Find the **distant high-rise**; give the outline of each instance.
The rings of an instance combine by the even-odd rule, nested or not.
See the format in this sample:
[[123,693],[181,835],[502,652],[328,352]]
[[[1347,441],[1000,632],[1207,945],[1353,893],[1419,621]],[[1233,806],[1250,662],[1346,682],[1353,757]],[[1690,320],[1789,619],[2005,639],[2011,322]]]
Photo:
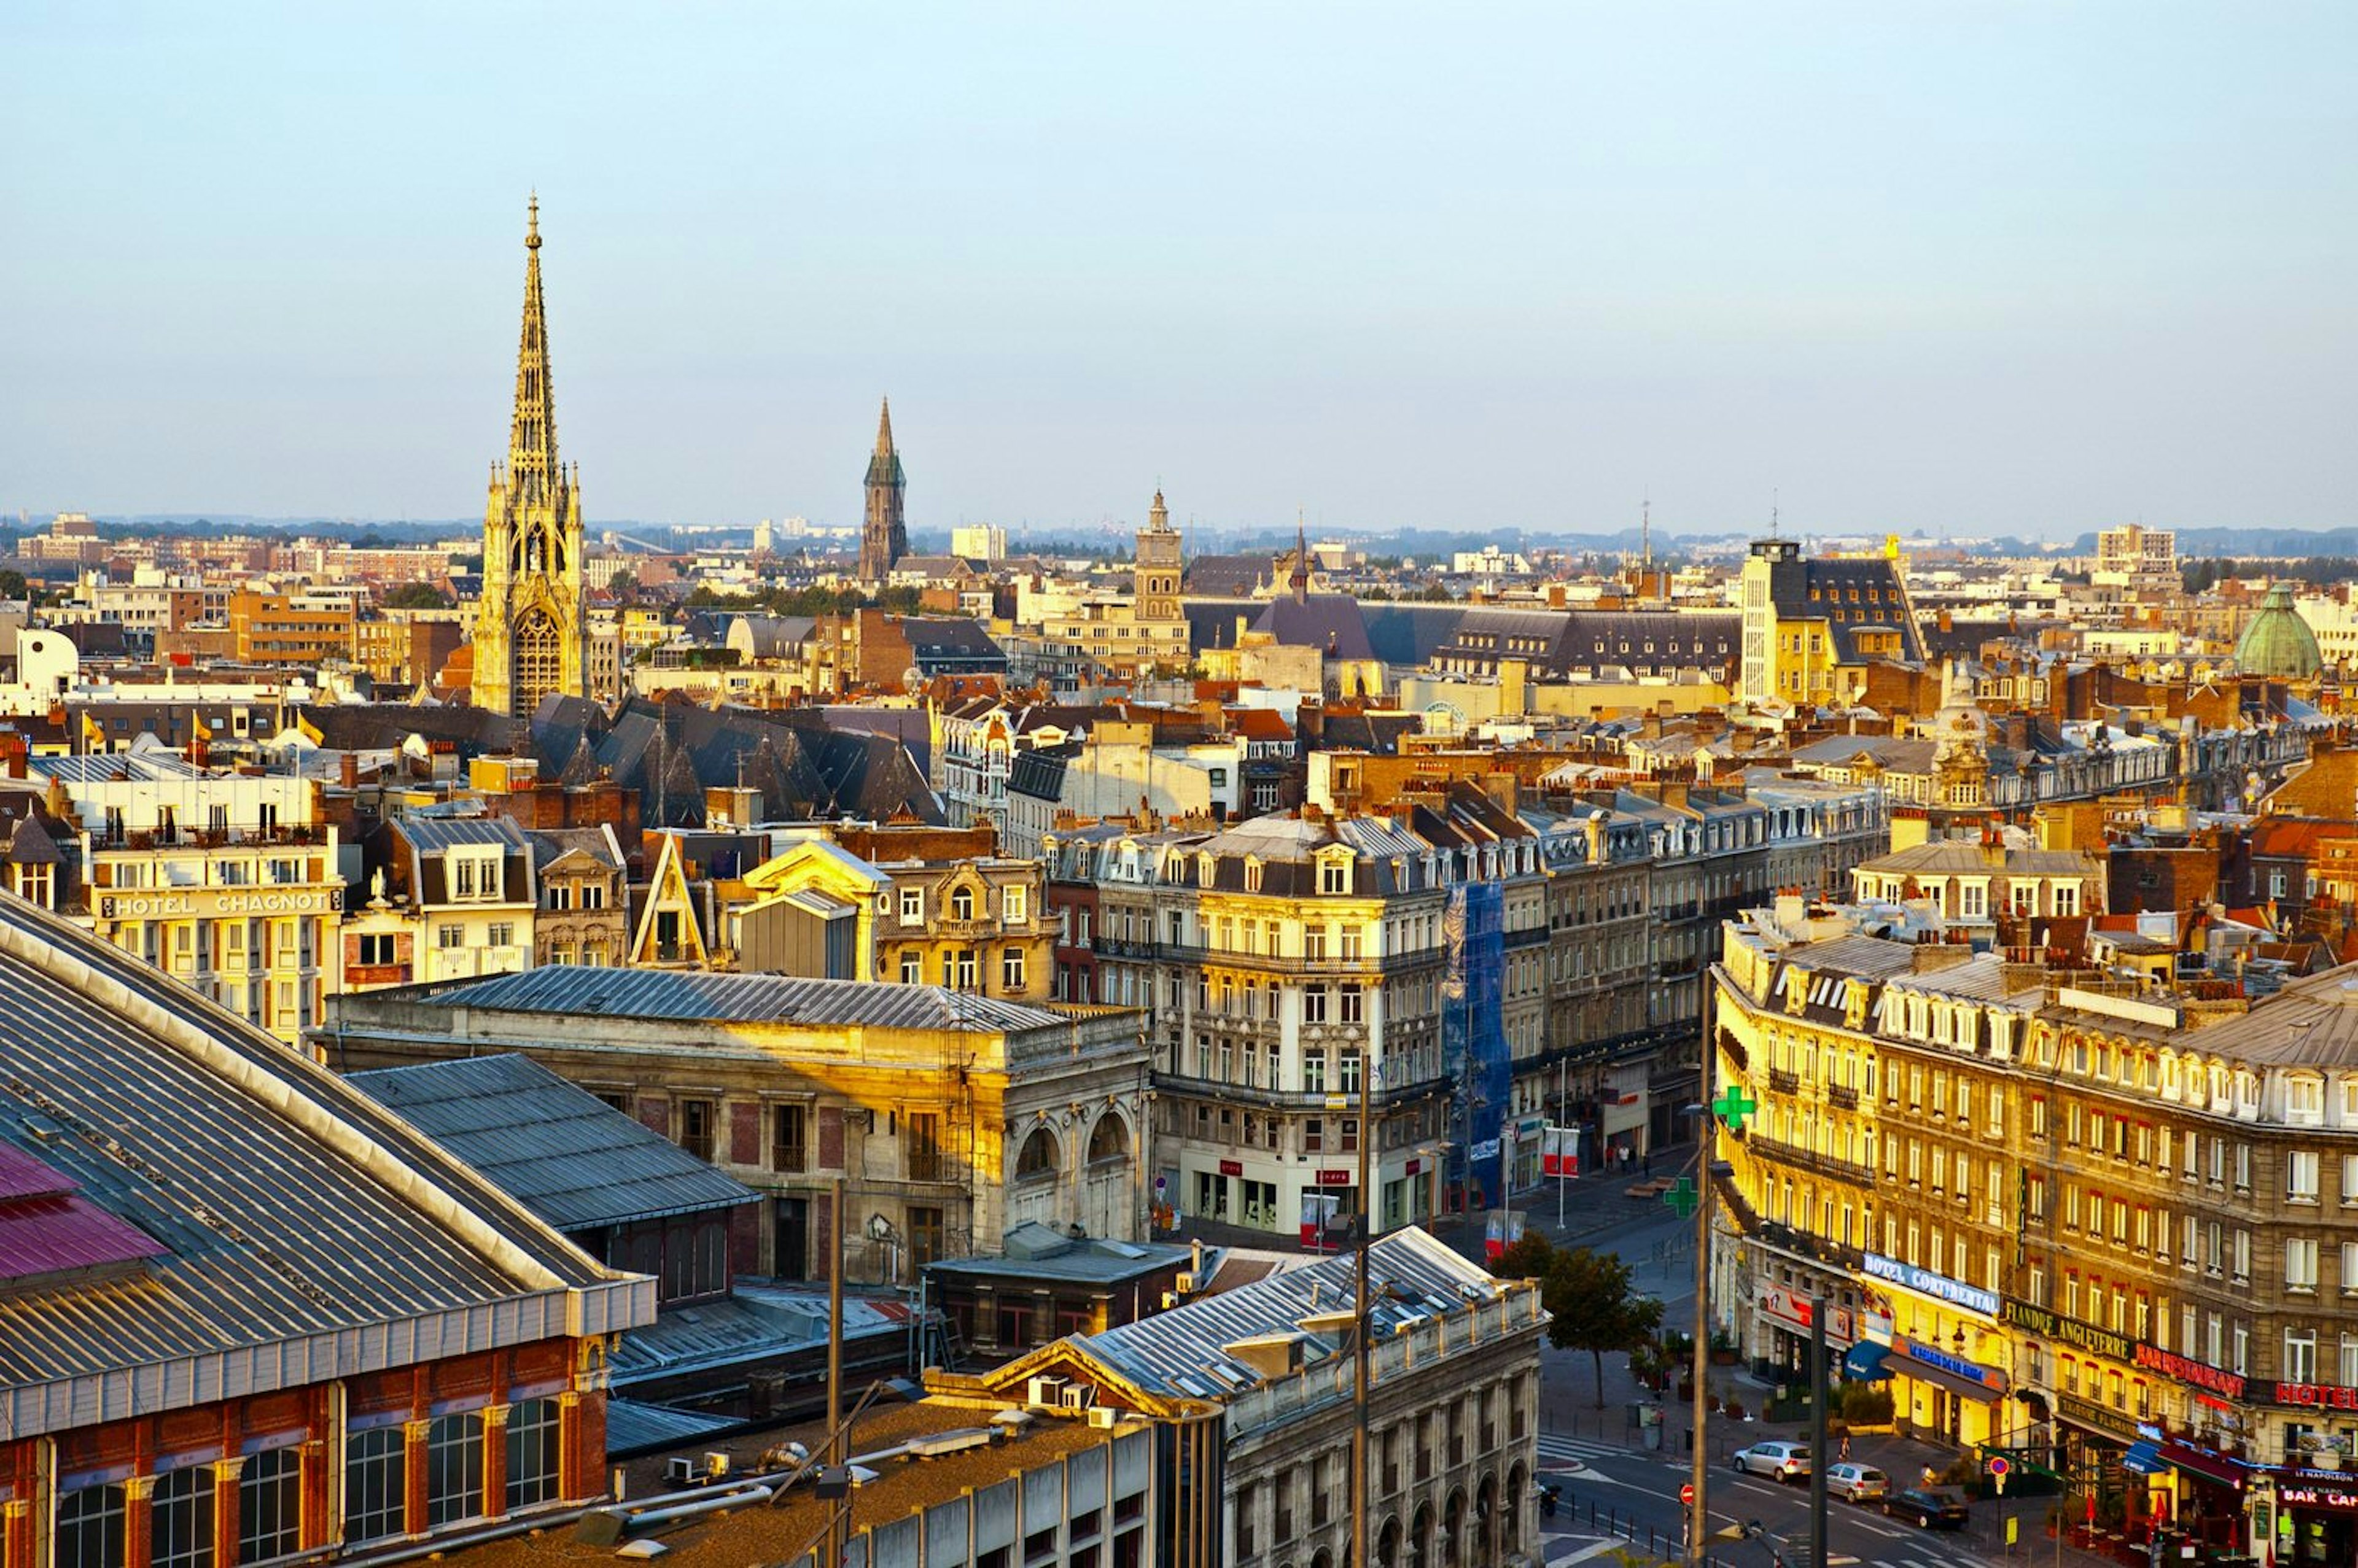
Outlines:
[[478,707],[525,717],[549,694],[587,695],[583,535],[578,474],[558,462],[541,277],[536,197],[530,207],[525,302],[509,458],[492,470],[484,533],[483,580],[473,639],[472,697]]
[[888,579],[892,566],[908,552],[903,507],[905,481],[903,468],[893,443],[888,398],[883,402],[875,448],[866,475],[866,503],[859,569],[860,580],[882,585]]

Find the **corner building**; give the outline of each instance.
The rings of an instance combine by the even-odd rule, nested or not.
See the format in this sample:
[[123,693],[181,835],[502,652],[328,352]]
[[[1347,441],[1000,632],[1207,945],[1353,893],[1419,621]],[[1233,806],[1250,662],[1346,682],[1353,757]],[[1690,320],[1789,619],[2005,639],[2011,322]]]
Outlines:
[[1847,1376],[1887,1376],[1904,1424],[1977,1449],[2012,1452],[2070,1476],[2073,1500],[2139,1541],[2159,1526],[2279,1563],[2350,1563],[2358,1550],[2358,969],[2310,977],[2257,1003],[2141,991],[2100,970],[2045,968],[1948,943],[1920,946],[1848,934],[1842,923],[1777,912],[1731,925],[1716,979],[1715,1070],[1762,1104],[1745,1133],[1721,1137],[1736,1173],[1718,1313],[1755,1359],[1800,1368],[1807,1302],[1824,1299]]

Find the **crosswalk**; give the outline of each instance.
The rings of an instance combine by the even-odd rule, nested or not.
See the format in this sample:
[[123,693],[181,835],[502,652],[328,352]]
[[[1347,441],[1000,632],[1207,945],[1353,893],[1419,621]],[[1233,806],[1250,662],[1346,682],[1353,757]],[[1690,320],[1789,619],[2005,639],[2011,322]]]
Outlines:
[[1541,1464],[1571,1462],[1583,1463],[1601,1458],[1620,1458],[1634,1454],[1642,1455],[1649,1451],[1628,1447],[1616,1444],[1552,1433],[1541,1433],[1536,1437]]

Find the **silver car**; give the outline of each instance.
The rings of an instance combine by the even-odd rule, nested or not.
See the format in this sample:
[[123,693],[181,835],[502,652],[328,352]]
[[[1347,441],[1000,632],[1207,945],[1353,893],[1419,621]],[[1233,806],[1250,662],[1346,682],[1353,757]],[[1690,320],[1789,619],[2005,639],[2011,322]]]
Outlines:
[[1829,1466],[1826,1478],[1828,1495],[1857,1503],[1881,1502],[1890,1494],[1890,1481],[1887,1474],[1873,1466],[1855,1463],[1844,1463]]
[[1808,1447],[1795,1443],[1769,1441],[1758,1443],[1736,1452],[1732,1461],[1734,1468],[1740,1474],[1767,1476],[1780,1481],[1790,1482],[1807,1478],[1811,1473],[1811,1461]]

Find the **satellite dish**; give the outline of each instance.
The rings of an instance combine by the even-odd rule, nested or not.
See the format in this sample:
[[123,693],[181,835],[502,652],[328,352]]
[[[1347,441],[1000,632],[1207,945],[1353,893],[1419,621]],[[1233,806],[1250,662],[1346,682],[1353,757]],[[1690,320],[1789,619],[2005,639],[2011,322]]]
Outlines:
[[902,680],[905,692],[914,695],[923,687],[925,678],[921,669],[914,665],[904,671]]

